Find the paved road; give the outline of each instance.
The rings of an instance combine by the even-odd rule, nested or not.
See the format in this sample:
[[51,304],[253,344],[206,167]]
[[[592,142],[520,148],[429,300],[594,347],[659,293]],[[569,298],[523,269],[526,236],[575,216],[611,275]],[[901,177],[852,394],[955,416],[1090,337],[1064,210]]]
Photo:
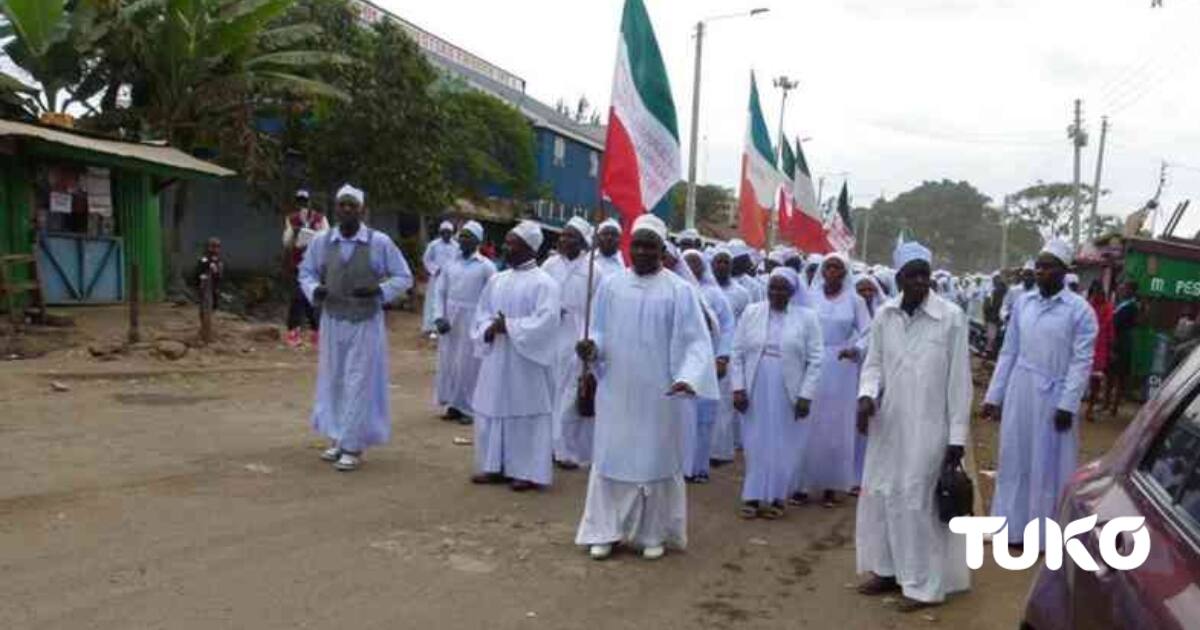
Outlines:
[[[986,568],[975,575],[975,589],[927,616],[900,616],[886,602],[853,594],[853,503],[837,509],[803,508],[776,522],[743,522],[735,515],[740,466],[718,470],[711,485],[689,489],[690,548],[652,564],[628,554],[597,564],[572,544],[585,486],[585,473],[560,473],[552,490],[527,495],[469,485],[470,449],[452,442],[469,431],[438,421],[428,403],[434,356],[412,333],[411,316],[393,320],[392,393],[396,438],[390,446],[369,453],[366,467],[354,474],[338,474],[316,459],[320,445],[307,431],[306,420],[315,363],[313,354],[273,348],[246,356],[199,358],[184,375],[172,373],[181,365],[136,358],[98,365],[79,352],[0,366],[0,594],[0,628],[56,628],[449,628],[662,628],[1014,628],[1030,576]],[[68,392],[51,394],[46,370],[69,371]]]

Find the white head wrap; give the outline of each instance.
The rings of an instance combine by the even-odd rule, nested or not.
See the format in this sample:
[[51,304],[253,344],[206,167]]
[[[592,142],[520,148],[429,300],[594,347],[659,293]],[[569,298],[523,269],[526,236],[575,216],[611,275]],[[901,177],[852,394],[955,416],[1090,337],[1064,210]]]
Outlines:
[[464,224],[461,231],[469,232],[478,240],[483,242],[484,236],[484,230],[481,224],[476,221],[472,220]]
[[1073,249],[1067,242],[1059,238],[1053,238],[1044,245],[1039,254],[1049,254],[1055,257],[1065,265],[1069,267],[1073,262]]
[[591,224],[584,218],[578,216],[574,216],[566,223],[566,227],[572,228],[579,232],[588,247],[592,246],[594,230]]
[[632,228],[632,233],[636,233],[640,231],[648,231],[658,236],[661,241],[666,242],[667,238],[667,229],[665,224],[660,218],[653,214],[646,213],[639,216],[634,222]]
[[1024,264],[1022,268],[1023,271],[1035,271],[1035,265],[1033,260],[1027,260]]
[[916,241],[906,241],[895,248],[893,255],[893,267],[898,271],[902,269],[908,263],[919,260],[928,263],[932,263],[932,255],[929,249]]
[[769,255],[767,259],[780,265],[784,265],[786,262],[788,257],[786,251],[779,249],[774,249]]
[[337,192],[335,199],[340,200],[344,198],[349,198],[357,202],[358,205],[363,205],[365,201],[365,195],[363,191],[347,183],[342,186]]
[[728,241],[727,245],[731,258],[733,258],[744,255],[748,255],[750,253],[750,249],[742,239],[735,239]]
[[724,256],[728,257],[732,259],[732,253],[728,247],[724,245],[719,245],[712,248],[711,253],[710,260],[715,258],[719,256]]
[[773,269],[769,276],[769,279],[782,278],[787,281],[794,291],[799,291],[800,285],[799,275],[792,269],[789,267],[781,266]]
[[622,231],[620,223],[615,218],[609,218],[604,221],[596,228],[596,232],[598,233],[607,229],[615,229],[619,235]]
[[443,220],[439,226],[439,232],[444,231],[449,231],[454,232],[454,227],[453,223],[448,220]]
[[536,252],[540,249],[543,241],[543,235],[540,225],[536,222],[529,220],[523,220],[510,231],[523,241],[532,249]]
[[820,265],[824,260],[824,256],[820,254],[815,253],[807,256],[805,260],[805,266],[814,265]]

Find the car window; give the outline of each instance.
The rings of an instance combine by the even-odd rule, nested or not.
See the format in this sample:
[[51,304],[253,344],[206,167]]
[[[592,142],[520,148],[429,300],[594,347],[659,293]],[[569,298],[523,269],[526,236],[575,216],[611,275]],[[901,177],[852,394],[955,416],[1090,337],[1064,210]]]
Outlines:
[[1200,477],[1196,474],[1197,460],[1200,455],[1200,397],[1195,397],[1161,432],[1154,446],[1140,467],[1173,502],[1182,502],[1185,494],[1188,502],[1195,510],[1191,514],[1200,522]]

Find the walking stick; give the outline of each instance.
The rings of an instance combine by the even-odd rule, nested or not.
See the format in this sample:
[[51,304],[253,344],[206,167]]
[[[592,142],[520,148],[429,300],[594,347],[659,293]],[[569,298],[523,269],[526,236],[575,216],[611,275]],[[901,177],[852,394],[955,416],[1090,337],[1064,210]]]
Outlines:
[[[595,418],[595,396],[597,384],[594,374],[591,372],[589,362],[585,360],[582,365],[582,371],[577,384],[576,409],[579,416],[585,418]],[[592,246],[589,254],[586,304],[584,316],[584,333],[583,340],[587,341],[590,337],[590,323],[593,294],[593,285],[596,247]]]

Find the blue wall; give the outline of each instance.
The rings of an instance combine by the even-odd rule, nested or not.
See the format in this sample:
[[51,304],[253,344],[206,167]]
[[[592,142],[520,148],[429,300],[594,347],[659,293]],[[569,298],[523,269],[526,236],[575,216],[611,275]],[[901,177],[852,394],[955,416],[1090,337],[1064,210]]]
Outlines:
[[[598,177],[591,174],[592,163],[591,155],[595,153],[598,165],[601,152],[577,141],[559,135],[551,130],[543,128],[535,128],[535,156],[537,177],[539,184],[549,186],[551,200],[564,205],[569,209],[579,207],[586,209],[588,214],[599,205]],[[555,138],[563,138],[565,151],[561,165],[554,162]],[[556,218],[550,222],[561,223]]]

